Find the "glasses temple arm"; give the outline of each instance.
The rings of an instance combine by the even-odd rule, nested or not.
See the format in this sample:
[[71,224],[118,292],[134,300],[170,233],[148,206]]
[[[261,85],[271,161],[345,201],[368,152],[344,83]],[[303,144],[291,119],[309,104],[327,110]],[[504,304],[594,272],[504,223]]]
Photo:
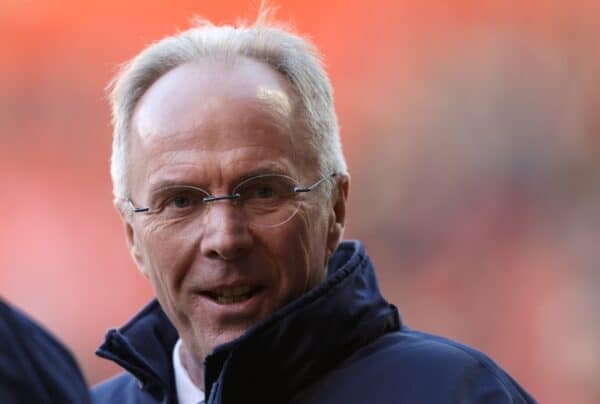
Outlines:
[[315,183],[312,185],[308,187],[296,187],[294,188],[294,192],[300,193],[309,192],[313,190],[324,181],[330,178],[332,178],[336,176],[336,172],[334,172],[329,175],[325,177],[323,177]]
[[127,201],[129,204],[134,213],[138,213],[147,212],[151,209],[149,208],[144,208],[136,207],[131,200],[132,199],[127,199]]

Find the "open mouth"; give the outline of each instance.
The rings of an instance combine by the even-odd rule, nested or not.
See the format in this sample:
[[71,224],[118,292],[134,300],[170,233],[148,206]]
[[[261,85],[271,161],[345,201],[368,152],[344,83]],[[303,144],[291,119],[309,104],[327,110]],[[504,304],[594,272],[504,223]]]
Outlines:
[[205,291],[201,293],[208,297],[212,300],[220,304],[231,304],[240,303],[250,299],[260,290],[260,287],[252,287],[248,285],[242,285],[244,286],[227,287],[223,287],[215,289],[210,291]]

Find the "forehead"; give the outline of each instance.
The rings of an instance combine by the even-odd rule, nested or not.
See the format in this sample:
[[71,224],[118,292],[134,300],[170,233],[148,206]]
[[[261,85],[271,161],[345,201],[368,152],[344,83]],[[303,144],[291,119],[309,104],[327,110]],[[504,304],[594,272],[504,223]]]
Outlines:
[[164,136],[192,130],[201,123],[206,116],[215,113],[216,110],[233,101],[246,101],[247,105],[278,115],[273,117],[291,125],[293,111],[296,101],[294,93],[284,77],[266,64],[249,58],[240,57],[232,58],[206,58],[179,66],[159,78],[146,92],[137,105],[133,115],[132,126],[135,131],[146,138],[153,136]]
[[220,176],[223,170],[234,170],[251,169],[259,163],[273,166],[273,162],[292,161],[295,154],[304,154],[303,150],[298,150],[299,139],[293,139],[297,100],[285,78],[266,64],[247,58],[238,58],[234,60],[207,59],[179,66],[158,79],[146,92],[137,104],[131,123],[131,141],[130,146],[131,180],[148,181],[152,177],[183,172],[196,173],[200,170],[209,176],[217,171]]

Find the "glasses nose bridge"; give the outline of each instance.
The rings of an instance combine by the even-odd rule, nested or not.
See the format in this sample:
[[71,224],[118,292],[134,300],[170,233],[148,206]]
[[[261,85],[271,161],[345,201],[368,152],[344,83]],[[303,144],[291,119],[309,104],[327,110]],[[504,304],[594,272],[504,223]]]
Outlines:
[[210,215],[212,205],[217,202],[224,201],[230,201],[233,208],[237,210],[239,206],[240,195],[237,193],[230,194],[213,196],[215,195],[207,195],[202,198],[202,203],[205,207],[203,215],[206,221],[206,216]]
[[208,206],[212,203],[217,201],[226,200],[230,200],[234,201],[234,205],[236,205],[235,201],[239,200],[240,198],[240,194],[238,193],[235,193],[231,194],[217,196],[209,195],[203,197],[202,202]]

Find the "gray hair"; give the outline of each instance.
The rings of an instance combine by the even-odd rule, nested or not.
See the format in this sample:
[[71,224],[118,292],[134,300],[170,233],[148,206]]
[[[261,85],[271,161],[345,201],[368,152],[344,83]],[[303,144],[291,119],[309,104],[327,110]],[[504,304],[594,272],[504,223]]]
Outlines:
[[147,89],[163,75],[176,67],[199,59],[218,55],[248,57],[267,64],[285,76],[297,94],[304,114],[304,124],[309,133],[308,144],[316,154],[319,173],[324,176],[332,172],[345,173],[347,169],[340,142],[338,125],[333,102],[332,88],[317,51],[310,41],[295,34],[285,27],[266,22],[270,10],[261,11],[256,23],[250,26],[216,26],[205,20],[198,20],[195,27],[153,43],[124,65],[109,86],[113,128],[113,140],[111,162],[111,175],[113,183],[113,194],[116,199],[128,198],[128,130],[135,106]]

